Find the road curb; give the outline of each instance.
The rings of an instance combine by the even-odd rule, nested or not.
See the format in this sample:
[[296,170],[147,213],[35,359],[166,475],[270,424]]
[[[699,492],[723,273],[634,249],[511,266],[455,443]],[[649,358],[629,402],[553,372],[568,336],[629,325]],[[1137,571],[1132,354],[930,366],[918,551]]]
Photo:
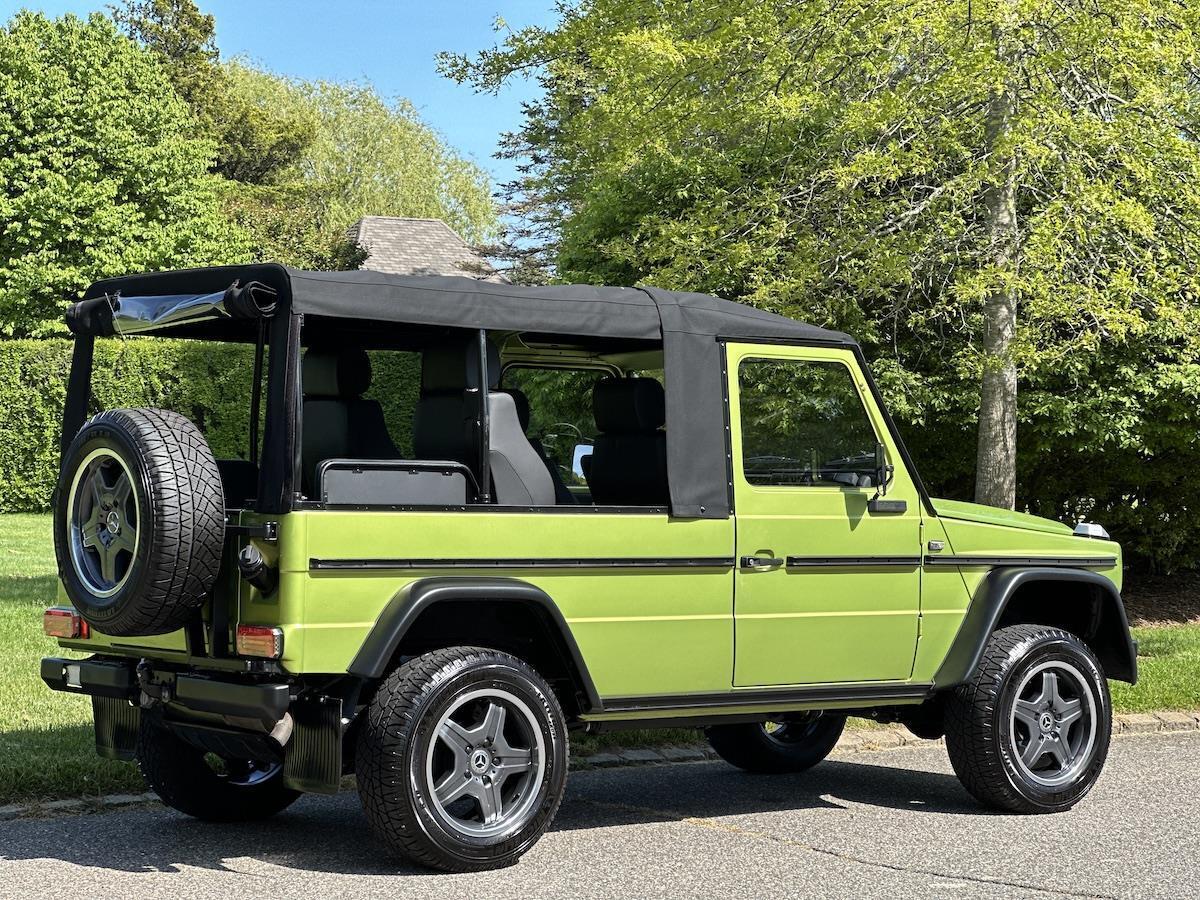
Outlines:
[[[707,743],[647,747],[616,748],[570,760],[572,771],[697,762],[720,758]],[[34,804],[0,806],[0,821],[104,811],[160,801],[153,792],[138,794],[120,794],[95,797],[53,800]],[[944,745],[944,739],[933,740],[918,738],[903,727],[888,727],[849,730],[843,733],[833,752],[838,755]],[[1200,712],[1172,712],[1122,714],[1113,717],[1113,734],[1119,736],[1174,732],[1200,731]]]
[[146,803],[159,803],[157,795],[151,792],[139,794],[119,794],[94,797],[63,799],[23,805],[12,805],[0,806],[0,822],[18,818],[43,817],[65,814],[75,814],[83,812],[95,812]]
[[[656,747],[616,748],[600,753],[571,759],[572,768],[587,769],[688,762],[719,758],[708,744],[690,744]],[[921,739],[901,726],[845,730],[833,752],[840,754],[881,751],[924,746],[944,746],[944,739]],[[1113,735],[1124,735],[1172,732],[1200,731],[1200,711],[1121,714],[1113,717]]]

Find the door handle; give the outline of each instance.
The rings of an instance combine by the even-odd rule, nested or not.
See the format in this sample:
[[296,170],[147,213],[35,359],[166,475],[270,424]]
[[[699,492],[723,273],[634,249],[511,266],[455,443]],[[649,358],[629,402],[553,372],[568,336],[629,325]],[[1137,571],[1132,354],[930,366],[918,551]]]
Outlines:
[[740,567],[744,569],[763,569],[779,567],[784,565],[785,561],[784,558],[760,556],[744,556],[740,558]]

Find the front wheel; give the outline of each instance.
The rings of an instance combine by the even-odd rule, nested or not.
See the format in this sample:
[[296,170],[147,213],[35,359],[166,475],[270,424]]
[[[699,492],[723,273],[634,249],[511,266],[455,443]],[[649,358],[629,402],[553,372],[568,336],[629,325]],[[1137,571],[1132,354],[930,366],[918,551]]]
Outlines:
[[967,790],[984,804],[1011,812],[1046,813],[1068,810],[1083,798],[1097,782],[1106,758],[1111,735],[1111,704],[1106,678],[1093,653],[1073,634],[1047,626],[1017,625],[998,630],[989,641],[976,673],[949,696],[946,707],[946,743],[952,766]]
[[846,716],[825,712],[815,712],[791,716],[783,721],[719,725],[706,728],[706,736],[714,750],[727,762],[749,772],[768,774],[796,773],[806,770],[825,759],[835,746],[843,730]]
[[402,664],[381,684],[365,716],[357,744],[356,775],[362,804],[375,833],[394,851],[424,866],[452,872],[478,871],[511,865],[544,834],[562,800],[567,772],[568,744],[563,714],[551,688],[531,666],[509,654],[485,648],[455,647],[423,654]]

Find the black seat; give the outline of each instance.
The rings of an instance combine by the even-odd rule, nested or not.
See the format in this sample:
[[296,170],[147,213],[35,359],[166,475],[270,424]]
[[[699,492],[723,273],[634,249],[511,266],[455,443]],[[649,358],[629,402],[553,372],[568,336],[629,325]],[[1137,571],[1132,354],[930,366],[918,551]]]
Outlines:
[[302,367],[303,413],[303,431],[301,445],[303,487],[307,495],[312,496],[317,465],[326,459],[343,458],[368,459],[395,459],[401,457],[387,430],[382,409],[379,402],[361,397],[370,386],[372,374],[369,357],[364,350],[353,348],[333,352],[310,349],[304,355]]
[[[478,348],[474,342],[461,342],[424,351],[422,368],[422,392],[414,416],[414,451],[420,459],[454,459],[476,469],[475,444],[476,399],[469,391],[479,386]],[[488,342],[488,370],[489,462],[493,491],[497,504],[527,506],[554,505],[556,497],[554,484],[546,467],[526,437],[512,395],[496,390],[500,375],[499,356],[493,345]]]
[[662,428],[665,421],[665,400],[662,385],[653,378],[628,378],[624,379],[602,379],[596,383],[593,392],[593,412],[599,433],[595,440],[587,477],[593,500],[598,505],[665,506],[669,500],[666,458],[666,435]]
[[558,465],[549,457],[540,439],[529,435],[530,417],[530,407],[527,395],[519,389],[509,388],[502,391],[512,396],[521,427],[533,449],[546,467],[554,485],[556,504],[573,504],[577,501],[563,480]]

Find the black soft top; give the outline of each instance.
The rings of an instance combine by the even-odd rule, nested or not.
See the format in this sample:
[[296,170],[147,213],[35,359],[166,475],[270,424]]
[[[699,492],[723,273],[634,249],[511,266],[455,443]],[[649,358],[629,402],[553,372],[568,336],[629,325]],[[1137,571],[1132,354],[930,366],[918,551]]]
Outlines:
[[[231,287],[264,286],[275,293],[277,307],[293,313],[449,327],[654,340],[671,331],[734,339],[764,338],[773,340],[853,344],[849,336],[709,295],[656,289],[567,285],[525,287],[455,276],[406,276],[363,270],[344,272],[309,272],[273,264],[190,269],[101,280],[88,287],[84,300],[108,297],[116,302],[115,330],[164,332],[173,325],[240,317],[237,310],[218,308],[219,298],[208,304],[195,302],[190,314],[177,319],[163,316],[163,297],[200,299],[224,294]],[[68,320],[77,333],[111,333],[104,316],[83,321],[78,314]]]
[[447,276],[404,276],[364,270],[345,272],[307,272],[274,264],[196,269],[130,276],[95,282],[67,314],[68,327],[78,335],[141,333],[232,340],[252,339],[262,318],[300,315],[452,328],[465,328],[663,342],[666,397],[668,470],[672,516],[727,518],[732,508],[725,402],[722,339],[858,347],[849,336],[712,296],[646,287],[631,288],[572,285],[525,287]]

